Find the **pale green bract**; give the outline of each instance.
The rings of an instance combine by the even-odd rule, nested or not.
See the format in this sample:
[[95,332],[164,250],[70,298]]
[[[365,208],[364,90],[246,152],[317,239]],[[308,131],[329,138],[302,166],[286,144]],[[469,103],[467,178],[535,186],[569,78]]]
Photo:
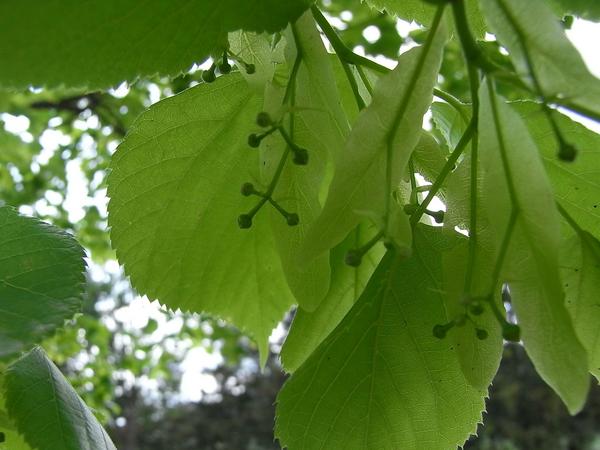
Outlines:
[[587,351],[589,360],[589,370],[596,378],[600,380],[600,331],[598,324],[600,317],[600,309],[598,305],[598,292],[600,292],[600,242],[588,232],[579,229],[576,236],[563,240],[561,259],[562,265],[562,273],[566,297],[566,306],[572,318],[576,333]]
[[561,204],[583,229],[600,238],[600,168],[600,135],[564,115],[554,111],[553,117],[565,140],[577,148],[577,156],[574,161],[568,162],[562,161],[557,157],[558,149],[558,143],[546,116],[541,109],[541,105],[533,102],[515,102],[510,105],[520,114],[540,152],[556,198]]
[[72,236],[55,227],[33,218],[19,215],[14,208],[0,206],[0,359],[4,359],[17,355],[22,351],[49,336],[81,309],[85,267],[83,250]]
[[[535,145],[519,115],[499,98],[484,84],[480,91],[481,108],[480,113],[480,151],[483,174],[482,197],[495,232],[497,253],[503,244],[503,238],[508,227],[512,209],[516,208],[517,216],[499,281],[508,283],[514,308],[522,331],[522,339],[526,349],[540,375],[561,397],[571,412],[575,413],[583,407],[589,387],[586,352],[577,338],[564,303],[564,294],[561,283],[559,269],[560,221],[550,183],[545,172],[541,158]],[[515,199],[509,195],[511,182],[514,190]]]
[[39,450],[117,450],[109,436],[57,367],[48,358],[41,348],[36,347],[6,369],[3,380],[3,392],[6,409],[19,434],[23,436],[32,448]]
[[373,227],[366,224],[361,224],[340,244],[333,249],[330,254],[330,263],[332,268],[331,281],[328,293],[315,311],[309,312],[299,308],[296,312],[291,326],[280,354],[283,367],[289,372],[293,372],[300,366],[339,323],[362,293],[370,277],[377,266],[384,252],[383,244],[376,245],[363,257],[362,262],[358,267],[352,267],[345,264],[344,259],[347,251],[365,244],[372,238],[376,231]]
[[229,319],[256,339],[264,362],[268,352],[268,338],[273,328],[293,302],[281,266],[270,228],[267,211],[259,211],[250,230],[241,230],[236,223],[238,215],[248,212],[259,200],[255,197],[243,197],[238,188],[245,182],[258,178],[258,151],[247,146],[246,140],[249,133],[256,130],[255,119],[261,103],[238,73],[218,78],[214,83],[200,85],[156,104],[138,118],[113,158],[108,184],[111,238],[119,259],[137,291],[174,309],[208,312]]
[[[428,48],[418,47],[400,55],[397,69],[379,79],[371,104],[360,113],[354,124],[343,153],[337,158],[334,175],[323,211],[309,231],[298,256],[300,263],[304,265],[341,242],[358,223],[367,217],[379,226],[386,225],[384,219],[392,211],[387,211],[388,201],[386,194],[397,187],[404,174],[410,156],[421,136],[422,118],[431,102],[433,88],[441,62],[442,50],[448,36],[442,23]],[[391,235],[401,246],[410,246],[410,228],[401,227],[402,235]],[[391,186],[386,186],[388,156],[389,151]],[[397,93],[390,97],[389,92]],[[405,216],[404,223],[409,223]],[[393,233],[397,230],[387,230]]]
[[558,20],[543,0],[482,0],[482,9],[490,26],[502,45],[507,48],[519,74],[527,84],[536,89],[531,73],[532,69],[542,91],[537,93],[551,100],[555,98],[562,104],[600,119],[600,81],[590,73],[580,55],[566,36]]
[[175,2],[164,0],[142,3],[137,0],[106,0],[95,2],[83,2],[75,0],[36,0],[21,2],[0,2],[0,29],[7,38],[0,40],[0,84],[23,89],[29,85],[54,87],[63,86],[94,89],[109,87],[125,80],[132,81],[139,76],[164,75],[175,75],[206,59],[214,52],[221,52],[226,48],[227,32],[237,30],[276,32],[285,27],[288,22],[296,20],[310,4],[312,0],[186,0]]
[[390,253],[385,256],[359,299],[340,324],[285,384],[277,399],[276,435],[288,450],[397,450],[433,450],[457,448],[475,431],[483,410],[487,391],[475,388],[464,378],[453,343],[435,338],[431,331],[434,325],[451,320],[446,311],[441,294],[445,278],[442,272],[443,253],[460,243],[452,236],[441,237],[442,230],[420,225],[415,233],[415,248],[413,256],[404,260]]
[[[309,311],[314,310],[325,296],[329,287],[330,272],[328,255],[324,254],[304,266],[297,265],[295,255],[303,242],[307,231],[321,211],[321,196],[331,176],[333,156],[340,154],[349,130],[348,120],[341,108],[331,62],[310,13],[306,13],[294,25],[293,32],[288,33],[288,43],[296,41],[297,49],[292,45],[287,50],[287,65],[292,70],[298,50],[303,57],[293,83],[292,105],[281,107],[285,88],[279,88],[275,80],[268,88],[265,95],[265,109],[275,118],[282,116],[282,123],[295,144],[307,150],[309,157],[308,164],[303,166],[294,165],[290,153],[274,192],[273,196],[286,211],[297,213],[300,219],[299,225],[290,228],[278,211],[270,208],[271,225],[288,284],[300,307]],[[264,159],[263,178],[265,184],[270,182],[287,145],[282,137],[278,133],[265,141],[262,154]],[[293,114],[286,111],[291,107]]]

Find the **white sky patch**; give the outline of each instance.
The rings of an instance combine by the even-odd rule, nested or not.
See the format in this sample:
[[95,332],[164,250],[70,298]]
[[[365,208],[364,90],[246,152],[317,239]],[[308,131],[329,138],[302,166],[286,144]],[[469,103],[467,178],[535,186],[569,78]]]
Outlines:
[[351,21],[353,18],[353,14],[351,11],[345,10],[347,11],[342,11],[340,15],[340,18],[345,21]]
[[214,377],[205,371],[215,369],[224,361],[222,355],[216,352],[210,353],[201,347],[196,347],[189,351],[181,366],[183,373],[180,386],[181,400],[188,401],[199,401],[203,399],[205,395],[215,394],[220,387]]
[[67,189],[64,207],[68,214],[69,221],[73,223],[79,222],[81,220],[85,217],[85,208],[88,194],[87,181],[85,176],[81,168],[80,160],[72,160],[67,162],[66,167]]
[[111,96],[118,98],[122,98],[126,97],[129,93],[130,92],[130,88],[126,82],[122,82],[117,88],[113,89],[111,89],[108,91]]
[[417,30],[421,28],[416,22],[412,21],[413,22],[409,22],[402,20],[398,20],[396,24],[396,28],[399,35],[404,39],[405,39],[409,36],[411,32]]
[[13,134],[18,135],[29,130],[30,122],[29,118],[23,115],[16,116],[8,113],[1,113],[0,117],[4,122],[4,126],[5,130]]
[[575,19],[572,28],[566,31],[567,36],[579,51],[591,73],[600,78],[600,52],[598,47],[600,43],[600,24],[580,19]]
[[378,41],[381,37],[381,33],[380,29],[376,26],[374,25],[370,25],[363,30],[362,34],[365,39],[370,43],[374,43]]

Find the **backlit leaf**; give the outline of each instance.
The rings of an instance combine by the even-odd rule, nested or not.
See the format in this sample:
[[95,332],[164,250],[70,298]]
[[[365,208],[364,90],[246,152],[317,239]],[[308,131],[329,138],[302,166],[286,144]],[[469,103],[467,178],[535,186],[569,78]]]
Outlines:
[[[521,328],[523,343],[539,374],[561,397],[572,413],[579,411],[585,401],[589,386],[589,378],[587,374],[587,355],[576,335],[565,305],[559,270],[560,221],[551,186],[536,146],[519,116],[484,84],[480,91],[481,106],[480,119],[480,153],[484,172],[483,187],[483,197],[496,237],[496,248],[501,249],[513,207],[517,212],[516,221],[499,281],[508,283],[514,308]],[[515,199],[509,196],[512,183]]]
[[543,0],[482,0],[481,4],[487,20],[502,45],[507,48],[519,74],[531,87],[535,88],[530,68],[532,68],[542,90],[541,94],[547,98],[558,98],[561,104],[571,105],[580,111],[600,117],[600,81],[590,73],[580,55],[566,36],[558,20]]
[[[441,55],[447,36],[442,23],[429,48],[419,47],[402,54],[397,69],[379,79],[371,104],[361,112],[352,129],[343,153],[336,162],[335,172],[323,211],[307,234],[306,243],[298,257],[303,264],[317,257],[341,242],[354,227],[366,217],[383,220],[389,202],[386,193],[396,188],[403,176],[410,156],[421,135],[422,118],[427,110],[432,98],[432,92],[441,60]],[[386,187],[386,174],[388,152],[391,157],[391,186]],[[403,244],[410,244],[410,235],[402,237]]]
[[475,389],[465,380],[452,341],[434,338],[432,331],[433,325],[449,321],[441,293],[443,288],[442,253],[457,244],[456,240],[440,238],[441,230],[422,226],[415,233],[414,256],[404,260],[390,253],[385,256],[365,289],[364,293],[339,325],[287,382],[278,396],[276,434],[283,446],[292,450],[328,449],[333,450],[399,449],[434,450],[455,448],[463,443],[474,430],[481,418],[486,390]]
[[244,197],[238,192],[242,183],[259,178],[257,151],[248,147],[246,140],[249,133],[256,130],[255,118],[261,104],[239,74],[220,78],[212,84],[203,84],[156,104],[138,118],[114,156],[108,182],[110,235],[119,259],[137,291],[174,309],[204,311],[229,319],[254,337],[258,343],[263,361],[267,354],[267,340],[272,330],[293,301],[286,284],[269,225],[267,210],[259,211],[250,230],[238,228],[237,216],[250,210],[259,200],[255,197]]

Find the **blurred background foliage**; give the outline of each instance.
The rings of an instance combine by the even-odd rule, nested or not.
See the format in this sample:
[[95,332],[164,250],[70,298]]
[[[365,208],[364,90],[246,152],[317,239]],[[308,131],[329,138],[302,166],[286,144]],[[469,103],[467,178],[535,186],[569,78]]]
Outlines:
[[[277,360],[277,351],[290,319],[282,324],[272,343],[273,354],[263,372],[258,369],[256,349],[252,342],[222,321],[202,316],[167,311],[137,298],[114,260],[107,233],[105,181],[110,158],[135,117],[151,104],[201,82],[201,69],[172,79],[145,79],[104,92],[30,89],[25,92],[0,92],[0,204],[10,204],[72,232],[89,252],[89,271],[84,313],[75,318],[71,324],[43,345],[107,428],[121,450],[278,449],[272,437],[275,395],[285,379]],[[506,450],[519,449],[600,449],[600,392],[595,386],[585,411],[571,418],[560,401],[536,375],[520,346],[506,346],[504,360],[491,392],[485,426],[480,427],[479,438],[468,443],[466,449]],[[358,0],[320,1],[345,43],[357,52],[380,58],[394,59],[403,49],[422,41],[423,30],[367,8]],[[448,46],[440,75],[441,88],[468,102],[468,83],[459,46],[454,42]],[[488,54],[500,64],[511,65],[494,40],[480,43]],[[509,86],[502,86],[503,94],[509,98],[524,97]],[[153,311],[139,315],[140,308]]]

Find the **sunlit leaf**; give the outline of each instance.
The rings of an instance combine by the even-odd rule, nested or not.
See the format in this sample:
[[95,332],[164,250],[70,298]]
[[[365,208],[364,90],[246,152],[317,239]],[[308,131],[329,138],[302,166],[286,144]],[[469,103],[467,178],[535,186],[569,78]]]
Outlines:
[[111,237],[119,259],[137,291],[174,309],[208,312],[228,319],[254,337],[258,343],[263,360],[267,354],[267,340],[273,328],[293,301],[286,284],[270,229],[267,211],[259,211],[250,230],[239,229],[236,218],[251,209],[259,199],[255,197],[243,197],[239,190],[243,183],[258,177],[258,153],[246,144],[248,133],[256,130],[255,117],[261,106],[239,74],[219,78],[215,83],[201,85],[158,103],[140,116],[114,156],[108,184]]
[[[265,98],[266,108],[273,117],[283,116],[283,124],[294,143],[308,151],[308,165],[297,165],[293,163],[293,154],[289,155],[274,192],[274,198],[286,211],[299,214],[300,222],[297,226],[290,227],[279,212],[271,209],[271,224],[288,284],[299,305],[306,310],[314,310],[325,296],[329,288],[330,271],[328,254],[324,254],[305,265],[298,265],[296,255],[305,238],[307,231],[321,211],[321,197],[331,176],[333,158],[341,153],[349,129],[347,117],[341,108],[331,62],[311,16],[307,13],[294,24],[294,33],[289,33],[289,42],[294,42],[300,49],[302,60],[294,81],[292,112],[281,111],[285,88],[277,88],[274,83],[268,90]],[[263,153],[265,163],[263,173],[265,184],[270,182],[277,170],[282,155],[288,145],[281,136],[275,135],[270,139],[266,140]],[[295,62],[297,51],[288,50],[288,65],[291,69]]]
[[579,229],[576,235],[562,241],[561,265],[566,297],[566,306],[571,315],[575,331],[588,353],[590,371],[596,378],[600,380],[600,330],[597,325],[600,318],[600,306],[597,295],[600,291],[600,242],[588,232]]
[[451,320],[445,309],[441,292],[443,288],[442,253],[457,244],[456,240],[440,238],[441,231],[422,226],[415,234],[415,252],[412,258],[403,260],[390,253],[384,257],[361,297],[339,325],[287,382],[278,396],[276,434],[282,444],[291,450],[329,449],[333,450],[394,449],[449,449],[462,445],[480,421],[487,391],[473,388],[464,377],[452,341],[434,338],[432,331],[433,325]]
[[531,102],[516,102],[510,104],[521,116],[542,155],[546,170],[556,197],[563,206],[582,228],[593,234],[596,238],[600,238],[600,151],[600,136],[596,133],[566,116],[557,112],[553,112],[553,117],[565,140],[577,148],[577,155],[574,161],[568,162],[562,161],[557,157],[558,149],[558,142],[546,115],[542,112],[540,104]]
[[559,270],[560,221],[551,186],[544,169],[541,157],[525,125],[517,114],[484,84],[480,92],[481,104],[480,123],[480,152],[484,173],[483,196],[491,223],[495,230],[497,254],[501,251],[510,222],[511,212],[516,207],[516,221],[508,245],[508,249],[502,269],[500,282],[508,282],[513,305],[521,328],[523,343],[539,374],[561,397],[571,412],[578,412],[584,404],[589,386],[586,352],[577,338],[565,305]]
[[487,20],[502,45],[507,48],[520,76],[536,91],[535,77],[542,91],[537,93],[547,98],[557,98],[562,104],[571,105],[580,111],[600,117],[600,81],[590,73],[578,52],[566,36],[558,20],[543,0],[482,0],[481,4]]
[[375,232],[366,225],[361,225],[340,244],[331,251],[330,260],[332,271],[330,287],[326,297],[315,311],[308,312],[298,308],[280,354],[283,366],[287,371],[292,372],[296,370],[340,322],[361,294],[369,279],[379,262],[383,254],[383,245],[379,244],[364,256],[360,265],[355,268],[345,264],[344,259],[347,251],[365,244],[370,240]]
[[[323,211],[307,234],[306,243],[302,249],[299,258],[303,264],[320,255],[341,242],[354,227],[367,216],[372,219],[386,217],[386,209],[390,203],[386,195],[390,190],[394,190],[403,176],[410,156],[421,135],[422,118],[431,102],[433,87],[441,60],[442,50],[446,41],[446,31],[441,24],[429,48],[419,47],[402,54],[397,69],[379,79],[372,102],[359,116],[354,125],[343,153],[337,160],[334,175]],[[388,159],[389,154],[391,186],[386,186]],[[410,235],[403,236],[402,244],[410,244]]]

